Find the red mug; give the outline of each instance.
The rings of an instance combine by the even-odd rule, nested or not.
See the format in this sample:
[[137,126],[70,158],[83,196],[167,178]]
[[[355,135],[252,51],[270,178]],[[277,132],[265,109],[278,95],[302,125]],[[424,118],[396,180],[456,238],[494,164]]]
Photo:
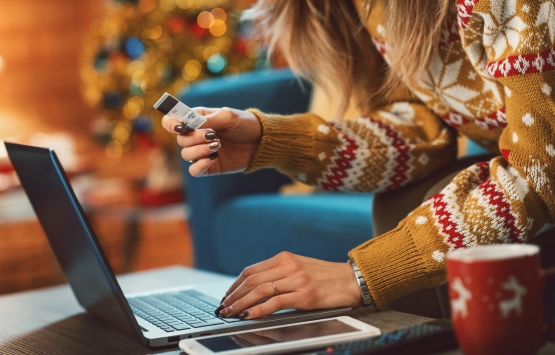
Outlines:
[[452,251],[447,254],[447,272],[452,318],[457,339],[464,355],[536,354],[552,334],[555,324],[545,325],[543,317],[543,297],[546,281],[555,276],[555,269],[542,270],[540,266],[539,247],[532,245],[490,245]]

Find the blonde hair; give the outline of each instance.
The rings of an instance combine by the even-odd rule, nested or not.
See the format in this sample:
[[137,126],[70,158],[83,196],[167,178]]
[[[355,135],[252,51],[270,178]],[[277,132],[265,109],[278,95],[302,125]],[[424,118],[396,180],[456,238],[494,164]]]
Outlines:
[[[259,33],[269,46],[269,53],[279,52],[288,63],[292,70],[329,92],[330,85],[337,86],[342,95],[338,114],[342,114],[352,101],[363,111],[371,109],[375,106],[389,93],[402,86],[404,82],[423,72],[438,42],[440,34],[448,15],[452,0],[363,0],[363,13],[359,14],[352,0],[259,0],[254,6],[243,14],[243,18],[254,21]],[[385,64],[376,49],[364,25],[378,1],[384,2],[385,29],[391,49],[388,53],[389,69]]]

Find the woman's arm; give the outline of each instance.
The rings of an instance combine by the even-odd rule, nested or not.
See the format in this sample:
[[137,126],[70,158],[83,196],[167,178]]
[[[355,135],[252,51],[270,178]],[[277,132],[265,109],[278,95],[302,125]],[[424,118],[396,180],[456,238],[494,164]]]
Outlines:
[[352,120],[339,120],[328,122],[313,114],[304,114],[289,116],[272,115],[253,110],[249,110],[257,115],[262,123],[263,133],[260,145],[255,154],[248,171],[266,167],[272,167],[302,182],[331,191],[382,191],[397,188],[419,179],[439,169],[455,159],[456,155],[456,141],[454,133],[429,109],[417,100],[411,98],[385,105],[362,117]]
[[499,139],[499,151],[503,154],[490,161],[477,164],[459,173],[446,188],[415,210],[391,232],[369,241],[350,252],[350,256],[356,260],[367,282],[378,307],[401,295],[417,289],[436,285],[445,279],[445,254],[450,250],[484,244],[507,243],[522,243],[555,225],[555,90],[555,11],[554,2],[485,0],[460,3],[459,9],[459,28],[462,40],[469,57],[478,71],[504,85],[507,123]]
[[[183,147],[181,156],[187,160],[200,160],[191,166],[190,173],[195,176],[254,170],[273,167],[295,179],[327,190],[356,191],[382,191],[397,188],[419,179],[439,169],[455,159],[456,153],[456,135],[429,109],[412,96],[381,107],[358,119],[327,122],[318,116],[310,113],[287,116],[268,114],[255,110],[242,111],[225,108],[219,109],[196,108],[196,110],[208,119],[201,130],[190,132],[176,132],[177,121],[164,116],[163,125],[169,132],[179,133],[177,141]],[[206,132],[214,131],[222,145],[213,149],[208,145],[214,141],[206,138]],[[207,159],[216,149],[219,155],[218,159]]]

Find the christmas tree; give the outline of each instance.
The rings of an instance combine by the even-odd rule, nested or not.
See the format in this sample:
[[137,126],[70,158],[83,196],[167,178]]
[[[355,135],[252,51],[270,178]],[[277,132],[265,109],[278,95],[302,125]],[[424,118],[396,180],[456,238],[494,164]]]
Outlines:
[[176,144],[173,138],[161,129],[159,112],[155,114],[152,106],[165,91],[177,97],[184,92],[192,82],[215,76],[230,74],[227,80],[236,80],[240,72],[264,66],[263,51],[261,44],[251,38],[249,24],[238,22],[238,15],[249,3],[227,0],[121,0],[111,2],[105,16],[92,25],[89,38],[85,41],[84,58],[81,73],[83,97],[88,104],[99,109],[99,116],[92,125],[96,138],[106,146],[106,155],[111,158],[118,158],[135,144],[168,146]]

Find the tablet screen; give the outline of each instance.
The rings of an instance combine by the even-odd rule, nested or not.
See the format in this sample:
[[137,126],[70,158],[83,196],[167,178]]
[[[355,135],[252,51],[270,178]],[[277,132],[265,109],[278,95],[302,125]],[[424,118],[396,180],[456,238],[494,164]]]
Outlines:
[[251,347],[285,342],[319,337],[359,331],[359,329],[353,327],[336,319],[318,322],[299,324],[295,324],[288,326],[263,330],[255,330],[233,335],[225,335],[203,339],[198,339],[197,342],[214,352],[219,352]]

